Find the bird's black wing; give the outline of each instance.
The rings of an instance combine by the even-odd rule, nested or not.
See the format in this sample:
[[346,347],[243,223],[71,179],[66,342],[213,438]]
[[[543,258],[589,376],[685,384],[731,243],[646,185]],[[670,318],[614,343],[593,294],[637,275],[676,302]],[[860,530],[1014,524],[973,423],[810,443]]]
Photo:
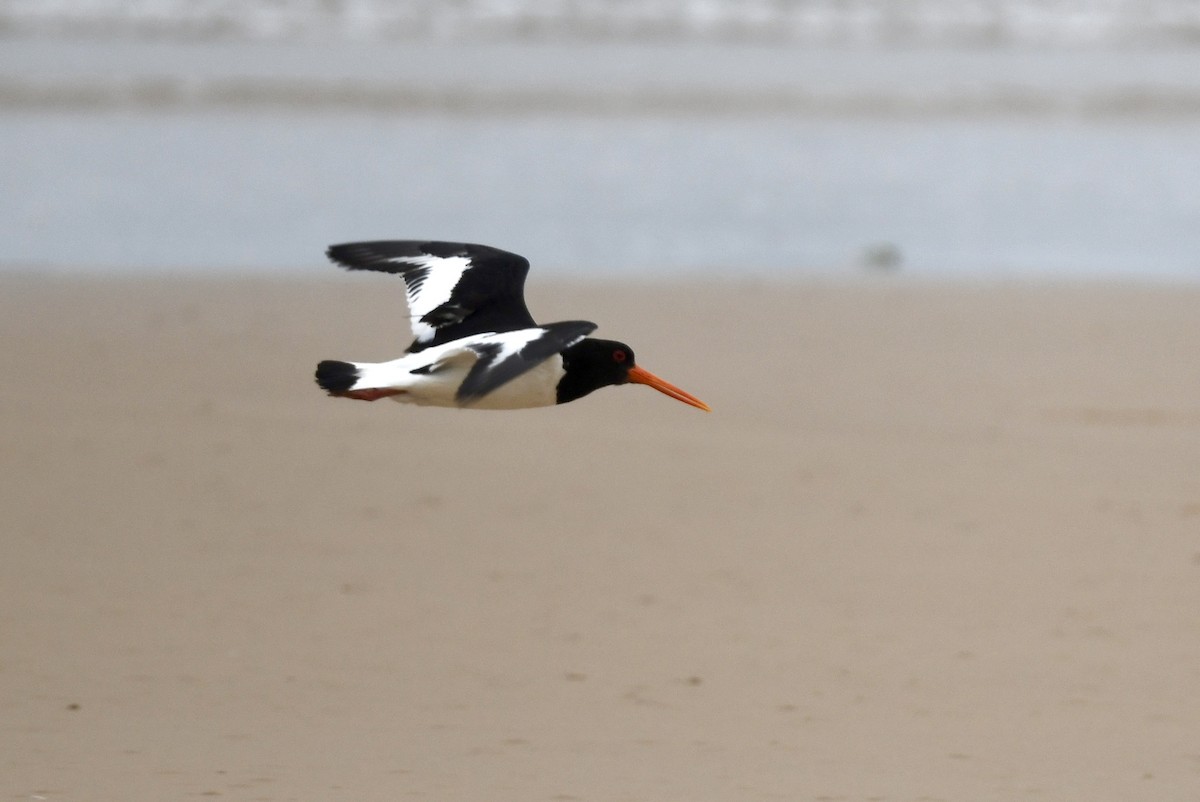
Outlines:
[[536,325],[526,306],[523,294],[529,263],[524,257],[484,245],[435,241],[374,241],[332,245],[326,255],[334,262],[348,269],[377,271],[401,275],[405,281],[414,339],[408,350],[413,352],[475,334],[525,329]]
[[596,324],[586,321],[565,321],[491,336],[469,346],[477,355],[477,360],[458,389],[456,396],[459,401],[466,403],[479,399],[579,341],[596,329]]

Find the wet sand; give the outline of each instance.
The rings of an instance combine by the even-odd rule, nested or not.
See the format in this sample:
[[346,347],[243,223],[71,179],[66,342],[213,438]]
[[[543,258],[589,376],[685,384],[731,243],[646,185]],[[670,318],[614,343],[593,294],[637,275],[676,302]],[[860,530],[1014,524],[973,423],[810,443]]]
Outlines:
[[3,555],[0,564],[0,796],[6,799],[462,800],[466,802],[834,800],[1156,800],[1200,798],[1200,287],[932,283],[896,281],[770,285],[544,283],[531,287],[530,305],[541,320],[592,318],[603,336],[629,341],[642,364],[712,404],[708,415],[640,387],[607,389],[563,408],[503,413],[426,409],[324,398],[310,378],[318,358],[392,358],[407,342],[400,288],[385,276],[338,276],[328,281],[40,279],[0,277],[0,449]]

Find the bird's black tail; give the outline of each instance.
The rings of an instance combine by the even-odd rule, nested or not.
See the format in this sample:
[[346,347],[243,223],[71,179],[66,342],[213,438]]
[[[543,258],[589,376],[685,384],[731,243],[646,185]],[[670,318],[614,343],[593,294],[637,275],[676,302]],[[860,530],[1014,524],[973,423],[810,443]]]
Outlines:
[[324,360],[319,363],[316,369],[315,378],[318,385],[331,395],[342,395],[349,391],[356,383],[360,375],[358,367],[351,363],[334,360]]

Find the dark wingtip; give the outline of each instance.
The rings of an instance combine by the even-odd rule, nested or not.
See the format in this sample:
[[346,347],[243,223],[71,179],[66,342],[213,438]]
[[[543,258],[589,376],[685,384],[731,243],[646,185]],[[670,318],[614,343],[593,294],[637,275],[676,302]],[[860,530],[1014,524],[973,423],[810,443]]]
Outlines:
[[369,269],[378,265],[382,260],[377,252],[365,243],[344,243],[329,246],[326,250],[326,256],[337,265],[350,269]]
[[[410,259],[416,257],[442,255],[437,247],[443,243],[424,243],[419,241],[401,240],[381,240],[353,242],[330,245],[326,250],[326,256],[337,265],[350,270],[370,270],[394,274],[404,274],[413,268]],[[455,246],[460,249],[464,246]]]
[[342,394],[350,390],[359,378],[359,373],[357,367],[351,363],[334,360],[324,360],[318,364],[315,374],[315,380],[321,388],[332,395]]

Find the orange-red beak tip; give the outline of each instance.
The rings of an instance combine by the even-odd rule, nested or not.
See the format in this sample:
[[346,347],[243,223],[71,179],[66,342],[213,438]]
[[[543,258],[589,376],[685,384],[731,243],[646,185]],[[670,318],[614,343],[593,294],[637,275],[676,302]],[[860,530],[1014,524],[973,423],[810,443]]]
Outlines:
[[701,400],[640,367],[635,366],[628,373],[630,382],[647,385],[679,401],[707,412],[712,412],[711,407]]

